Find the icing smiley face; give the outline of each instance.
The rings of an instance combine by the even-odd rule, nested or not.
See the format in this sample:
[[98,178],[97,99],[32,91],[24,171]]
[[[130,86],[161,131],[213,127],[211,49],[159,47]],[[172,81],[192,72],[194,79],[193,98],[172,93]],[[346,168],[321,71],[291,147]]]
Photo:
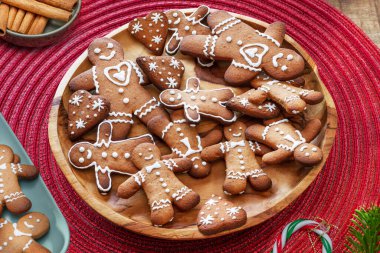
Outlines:
[[238,121],[229,126],[224,127],[224,134],[225,138],[229,141],[231,140],[235,141],[243,139],[245,139],[245,133],[246,127],[244,123]]
[[121,48],[119,44],[115,44],[112,39],[105,38],[101,38],[93,41],[90,45],[88,51],[89,58],[90,60],[94,65],[99,64],[108,64],[111,62],[116,62],[122,60],[124,57],[123,49]]
[[281,49],[276,53],[272,57],[270,62],[268,58],[267,64],[265,64],[265,69],[269,74],[275,78],[284,79],[290,79],[294,77],[294,73],[301,73],[304,68],[304,61],[302,57],[298,54],[291,50],[287,49]]
[[88,145],[85,143],[76,143],[72,148],[70,152],[69,158],[71,163],[76,167],[79,168],[87,168],[92,165],[93,161],[94,161],[93,157],[94,155],[90,145]]
[[303,143],[305,144],[300,145],[295,149],[294,154],[295,159],[300,162],[307,165],[313,165],[319,163],[322,159],[323,154],[320,148],[312,144],[308,143]]
[[137,166],[135,167],[141,168],[143,167],[154,163],[161,158],[160,151],[154,144],[146,143],[138,145],[133,151],[132,154],[132,162]]
[[49,220],[46,216],[41,213],[29,213],[21,218],[17,223],[17,229],[23,233],[29,234],[34,238],[38,238],[42,236],[49,229],[50,223],[49,225]]

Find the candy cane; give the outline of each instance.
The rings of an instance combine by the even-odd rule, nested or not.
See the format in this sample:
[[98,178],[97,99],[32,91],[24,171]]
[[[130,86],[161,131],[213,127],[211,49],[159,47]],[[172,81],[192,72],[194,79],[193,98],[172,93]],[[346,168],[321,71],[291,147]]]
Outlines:
[[311,230],[320,236],[322,243],[322,252],[325,253],[332,253],[333,248],[331,239],[330,238],[326,233],[326,232],[319,229],[317,228],[321,226],[321,224],[315,221],[311,220],[309,220],[299,219],[287,225],[282,232],[282,234],[278,236],[276,242],[275,242],[272,250],[271,253],[281,253],[283,248],[284,248],[286,243],[293,233],[294,234],[296,231],[301,230],[305,230],[309,229]]

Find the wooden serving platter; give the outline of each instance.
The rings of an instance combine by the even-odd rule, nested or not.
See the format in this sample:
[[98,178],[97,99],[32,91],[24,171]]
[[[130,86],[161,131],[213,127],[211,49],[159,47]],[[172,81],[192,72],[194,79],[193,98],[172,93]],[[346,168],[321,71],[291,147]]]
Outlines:
[[[304,168],[294,162],[288,162],[280,165],[266,167],[265,170],[273,180],[273,186],[269,191],[261,193],[248,189],[245,194],[228,198],[234,203],[241,206],[247,211],[248,221],[243,227],[209,236],[205,236],[198,231],[196,224],[196,218],[202,204],[213,194],[224,196],[222,186],[225,176],[225,168],[223,160],[213,164],[211,175],[203,179],[195,179],[185,174],[178,176],[180,180],[200,194],[202,202],[195,208],[187,212],[176,211],[174,221],[160,228],[151,226],[149,208],[145,194],[142,190],[128,200],[119,199],[116,195],[116,188],[128,177],[119,175],[113,175],[113,186],[111,191],[108,195],[104,196],[99,193],[96,187],[94,169],[77,170],[70,166],[67,156],[69,150],[73,143],[68,139],[67,124],[67,114],[65,109],[68,99],[71,93],[67,85],[71,79],[81,73],[91,68],[86,51],[78,58],[65,75],[57,90],[51,109],[49,124],[49,138],[51,147],[58,164],[74,189],[87,203],[101,215],[118,225],[122,226],[129,230],[152,237],[176,240],[189,240],[216,237],[254,226],[270,218],[285,208],[301,194],[313,181],[322,169],[325,163],[334,141],[337,124],[337,117],[334,103],[328,91],[318,76],[317,66],[305,50],[290,37],[286,35],[284,46],[294,49],[305,58],[308,72],[304,76],[307,81],[306,88],[321,91],[324,95],[325,100],[317,105],[309,106],[305,118],[319,118],[323,122],[324,128],[313,142],[321,147],[324,155],[323,160],[318,166]],[[127,24],[106,35],[116,40],[122,44],[127,58],[133,60],[137,57],[151,54],[143,46],[127,33]],[[179,54],[175,55],[184,62],[186,69],[181,88],[183,88],[188,77],[195,76],[193,58]],[[252,18],[231,13],[256,29],[264,31],[268,24]],[[147,133],[147,129],[141,124],[134,124],[129,136],[134,136]],[[204,121],[198,127],[199,132],[203,132],[213,128],[216,124],[209,121]],[[202,81],[201,89],[219,88],[223,86]],[[236,94],[241,94],[246,88],[233,88]],[[151,85],[147,87],[154,94],[158,95],[158,91]],[[169,153],[163,144],[159,143],[163,153]],[[195,9],[184,9],[185,14],[191,13]],[[91,134],[86,137],[91,139]]]

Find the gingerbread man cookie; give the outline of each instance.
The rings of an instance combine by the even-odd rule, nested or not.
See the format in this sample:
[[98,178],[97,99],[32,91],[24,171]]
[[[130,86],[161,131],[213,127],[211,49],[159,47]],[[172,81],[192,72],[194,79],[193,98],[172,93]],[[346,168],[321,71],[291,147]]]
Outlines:
[[137,169],[133,164],[131,160],[131,154],[134,147],[139,144],[148,142],[149,143],[154,143],[152,136],[148,134],[113,142],[111,139],[113,129],[113,125],[107,121],[103,121],[98,128],[97,140],[94,144],[87,142],[76,143],[69,151],[68,155],[71,165],[78,169],[86,169],[94,166],[97,186],[101,194],[106,194],[111,190],[112,184],[111,174],[114,173],[130,175],[138,171]]
[[184,73],[185,69],[184,65],[181,61],[174,57],[170,56],[143,56],[137,58],[136,62],[148,77],[151,83],[153,83],[158,89],[163,90],[170,88],[179,88],[181,84],[182,77]]
[[139,41],[155,55],[162,55],[166,40],[168,32],[168,20],[166,16],[163,12],[155,11],[150,13],[145,17],[140,18],[136,18],[130,22],[127,29],[129,33],[133,36]]
[[227,108],[231,109],[235,111],[240,112],[246,115],[257,118],[268,119],[273,118],[278,116],[280,112],[280,108],[276,104],[271,101],[264,101],[265,99],[258,101],[248,100],[252,97],[253,90],[249,90],[249,91],[234,97],[229,100],[226,104]]
[[210,173],[211,165],[205,161],[201,159],[201,153],[203,148],[219,142],[222,138],[222,134],[216,129],[208,133],[202,138],[198,135],[195,125],[189,125],[185,117],[183,110],[177,110],[172,113],[171,116],[172,121],[159,117],[154,118],[149,122],[148,127],[149,130],[154,129],[155,131],[159,130],[161,133],[160,138],[165,141],[167,145],[171,148],[172,152],[171,156],[167,156],[165,157],[180,158],[189,158],[193,162],[193,166],[189,172],[190,175],[197,178],[201,178],[205,177]]
[[9,253],[46,253],[50,252],[49,250],[34,240],[41,238],[49,231],[50,226],[49,219],[45,215],[41,213],[33,212],[34,213],[29,213],[20,218],[17,223],[13,223],[3,218],[0,218],[0,252]]
[[176,10],[170,10],[165,13],[168,19],[169,26],[169,30],[174,32],[166,45],[165,50],[167,54],[172,55],[176,54],[184,37],[190,35],[208,35],[212,33],[209,27],[201,23],[204,18],[208,15],[210,11],[208,7],[202,5],[195,10],[190,16],[186,16],[182,11]]
[[234,97],[233,91],[229,88],[225,88],[210,90],[200,90],[200,79],[194,77],[187,79],[186,90],[170,89],[161,92],[160,99],[163,105],[171,109],[184,109],[187,120],[193,123],[197,123],[201,120],[201,115],[218,121],[224,124],[234,122],[236,119],[236,114],[232,111],[226,108],[225,103],[233,97]]
[[271,179],[267,175],[261,168],[256,159],[255,155],[256,151],[261,149],[260,145],[256,142],[246,141],[245,134],[246,127],[243,122],[237,121],[231,125],[224,127],[224,135],[227,141],[207,147],[202,152],[202,158],[207,161],[211,162],[221,158],[224,158],[226,162],[226,176],[223,189],[226,194],[231,195],[241,194],[245,192],[247,181],[248,180],[253,188],[258,191],[266,191],[271,187],[272,183]]
[[[257,78],[251,81],[251,86],[257,89],[252,91],[248,99],[253,103],[257,102],[255,101],[265,100],[267,97],[281,105],[285,109],[287,113],[293,114],[297,114],[305,110],[307,104],[314,105],[320,103],[323,99],[323,94],[317,91],[305,89],[293,86],[291,82],[278,81],[264,75],[258,75]],[[304,84],[304,79],[299,78],[298,82],[303,82]]]
[[210,199],[208,199],[202,207],[198,215],[197,222],[198,228],[201,233],[208,235],[219,233],[223,231],[230,230],[243,226],[247,220],[247,215],[244,209],[240,206],[236,206],[231,202],[218,196],[212,195]]
[[313,165],[319,163],[322,159],[323,155],[320,148],[308,142],[314,139],[321,129],[321,123],[319,119],[314,119],[307,122],[305,128],[301,131],[295,129],[288,119],[282,119],[278,118],[270,120],[264,122],[265,126],[258,124],[254,124],[246,129],[246,135],[248,139],[260,142],[276,150],[266,154],[265,154],[261,160],[266,164],[278,164],[293,156],[296,161],[306,165]]
[[251,80],[263,70],[268,74],[278,80],[289,80],[300,74],[304,69],[304,59],[294,51],[280,47],[285,35],[285,24],[280,22],[276,22],[270,25],[264,33],[254,29],[237,18],[225,11],[217,11],[210,14],[207,19],[209,25],[212,29],[212,35],[189,35],[182,40],[180,49],[182,53],[205,59],[218,60],[228,60],[233,61],[224,76],[225,80],[231,84],[239,85]]
[[110,107],[110,103],[106,99],[101,96],[97,96],[83,90],[80,90],[73,93],[69,99],[68,112],[68,127],[69,137],[72,141],[76,139],[91,129],[96,125],[104,120],[108,115]]
[[174,173],[188,171],[192,165],[191,160],[184,158],[180,158],[165,160],[161,160],[161,153],[157,146],[145,143],[137,146],[132,153],[132,161],[140,170],[118,187],[117,195],[122,198],[131,198],[141,187],[145,192],[148,199],[151,211],[151,220],[153,225],[157,226],[161,226],[173,220],[174,216],[173,204],[183,211],[189,210],[196,206],[200,200],[199,195],[191,189],[186,186],[176,177]]
[[137,117],[146,125],[152,117],[158,116],[168,118],[166,111],[160,105],[160,103],[151,93],[139,84],[146,84],[147,79],[141,71],[136,63],[124,59],[124,52],[122,47],[119,42],[109,38],[100,38],[93,41],[90,45],[88,51],[89,60],[95,67],[81,74],[70,81],[69,86],[72,91],[81,90],[91,90],[95,89],[95,93],[100,95],[107,99],[111,104],[110,112],[107,120],[113,124],[113,140],[119,140],[124,139],[127,135],[133,122],[133,115]]

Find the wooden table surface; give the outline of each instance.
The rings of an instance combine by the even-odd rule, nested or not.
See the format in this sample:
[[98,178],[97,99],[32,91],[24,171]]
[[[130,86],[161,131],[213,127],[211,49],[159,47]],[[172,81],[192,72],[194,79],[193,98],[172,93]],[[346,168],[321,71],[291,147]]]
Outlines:
[[380,46],[380,0],[326,0],[333,6],[340,10],[347,16],[356,24],[374,41],[377,46]]

